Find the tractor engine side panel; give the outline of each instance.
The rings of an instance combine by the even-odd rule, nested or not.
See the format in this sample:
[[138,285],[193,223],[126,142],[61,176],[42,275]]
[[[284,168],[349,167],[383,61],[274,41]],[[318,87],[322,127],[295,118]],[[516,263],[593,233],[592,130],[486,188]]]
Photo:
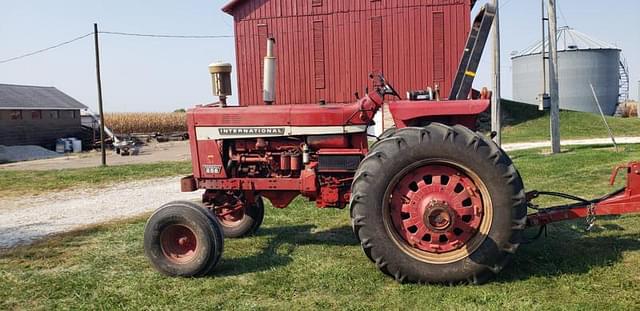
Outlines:
[[303,168],[302,149],[303,140],[295,138],[279,138],[272,138],[243,139],[226,141],[226,149],[228,161],[226,164],[226,169],[232,177],[239,178],[298,178]]
[[[195,117],[193,113],[189,112],[187,115],[187,126],[189,137],[189,142],[191,158],[193,175],[196,179],[201,177],[200,170],[200,162],[198,157],[199,153],[198,150],[198,146],[196,136],[195,121]],[[188,187],[183,187],[183,191],[188,189]]]
[[295,196],[294,193],[299,193],[316,202],[317,206],[323,208],[329,207],[342,208],[347,205],[350,197],[350,186],[357,167],[368,151],[368,142],[366,133],[361,133],[285,137],[272,137],[217,140],[199,140],[195,142],[199,171],[194,171],[193,188],[240,191],[253,190],[270,199],[276,207],[286,207]]
[[224,162],[222,150],[223,148],[223,141],[207,140],[203,141],[198,141],[197,144],[199,168],[198,174],[200,178],[217,178],[215,179],[225,178],[228,176],[224,167]]
[[362,157],[366,154],[368,146],[365,134],[359,134],[343,135],[322,135],[303,137],[283,137],[225,140],[223,155],[227,176],[234,178],[300,178],[302,170],[312,168],[314,172],[325,173],[353,173],[357,168]]
[[[215,178],[226,178],[227,175],[224,169],[222,147],[222,142],[214,140],[198,140],[197,133],[196,125],[198,124],[197,115],[192,111],[187,112],[187,124],[190,140],[189,139],[192,164],[192,171],[194,179]],[[183,190],[187,190],[190,188],[183,185]]]

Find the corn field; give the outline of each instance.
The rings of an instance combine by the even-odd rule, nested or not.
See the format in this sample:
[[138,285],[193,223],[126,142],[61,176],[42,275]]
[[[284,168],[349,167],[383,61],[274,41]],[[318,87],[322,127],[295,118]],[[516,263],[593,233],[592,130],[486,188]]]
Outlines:
[[162,133],[183,132],[187,132],[186,119],[186,113],[174,112],[176,113],[111,113],[105,114],[105,125],[115,133],[118,134],[145,133]]

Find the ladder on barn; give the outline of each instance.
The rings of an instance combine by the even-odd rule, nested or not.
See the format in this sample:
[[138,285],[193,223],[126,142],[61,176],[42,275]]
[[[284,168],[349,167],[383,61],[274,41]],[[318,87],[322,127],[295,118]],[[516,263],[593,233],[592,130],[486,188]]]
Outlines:
[[464,52],[462,56],[449,98],[451,100],[466,100],[471,92],[472,86],[482,55],[485,46],[489,36],[496,13],[496,8],[490,4],[486,4],[481,10],[476,18],[474,19]]

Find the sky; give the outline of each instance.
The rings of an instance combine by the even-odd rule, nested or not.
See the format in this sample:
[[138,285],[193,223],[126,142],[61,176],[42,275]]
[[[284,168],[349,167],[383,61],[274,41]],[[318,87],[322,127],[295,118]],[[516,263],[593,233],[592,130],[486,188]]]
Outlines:
[[[194,0],[186,1],[164,0],[145,1],[117,0],[24,0],[20,1],[0,0],[0,60],[6,59],[44,48],[92,32],[94,22],[98,23],[101,31],[188,35],[233,35],[233,18],[219,10],[228,0]],[[213,101],[207,65],[214,61],[226,61],[235,64],[234,38],[202,39],[169,39],[130,37],[102,34],[100,38],[104,102],[106,111],[128,112],[149,111],[171,111]],[[0,83],[55,86],[96,111],[97,99],[95,76],[95,59],[92,36],[53,50],[0,65]],[[631,69],[631,98],[637,98],[640,73],[640,0],[597,1],[593,0],[559,0],[559,25],[568,25],[582,32],[622,48]],[[503,97],[511,97],[511,52],[525,49],[540,38],[540,0],[501,0],[502,77]],[[490,48],[488,44],[475,83],[476,88],[491,85],[491,71]],[[478,1],[477,8],[486,1]]]

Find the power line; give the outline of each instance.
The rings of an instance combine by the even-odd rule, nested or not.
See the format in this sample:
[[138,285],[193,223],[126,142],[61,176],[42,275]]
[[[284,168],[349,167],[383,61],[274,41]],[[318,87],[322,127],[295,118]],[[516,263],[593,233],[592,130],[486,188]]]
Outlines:
[[558,5],[557,7],[563,20],[564,20],[565,26],[569,26],[568,20],[567,19],[561,7]]
[[27,57],[39,54],[53,49],[58,48],[63,46],[74,42],[85,38],[89,36],[93,35],[93,33],[90,33],[83,35],[54,45],[46,48],[31,52],[25,54],[10,58],[2,60],[0,60],[0,64],[2,64],[21,59]]
[[166,38],[189,39],[208,39],[229,38],[234,38],[234,35],[179,35],[157,34],[153,34],[131,33],[121,32],[103,31],[99,31],[100,34],[116,35],[127,36],[141,37],[162,38]]
[[[100,31],[100,34],[128,36],[140,37],[163,38],[186,39],[208,39],[231,38],[235,37],[232,35],[179,35],[157,34],[152,34],[132,33],[122,32]],[[59,43],[52,46],[17,56],[2,60],[0,60],[0,64],[2,64],[18,60],[24,58],[42,53],[67,45],[85,38],[95,34],[92,32],[81,36],[65,41]]]

